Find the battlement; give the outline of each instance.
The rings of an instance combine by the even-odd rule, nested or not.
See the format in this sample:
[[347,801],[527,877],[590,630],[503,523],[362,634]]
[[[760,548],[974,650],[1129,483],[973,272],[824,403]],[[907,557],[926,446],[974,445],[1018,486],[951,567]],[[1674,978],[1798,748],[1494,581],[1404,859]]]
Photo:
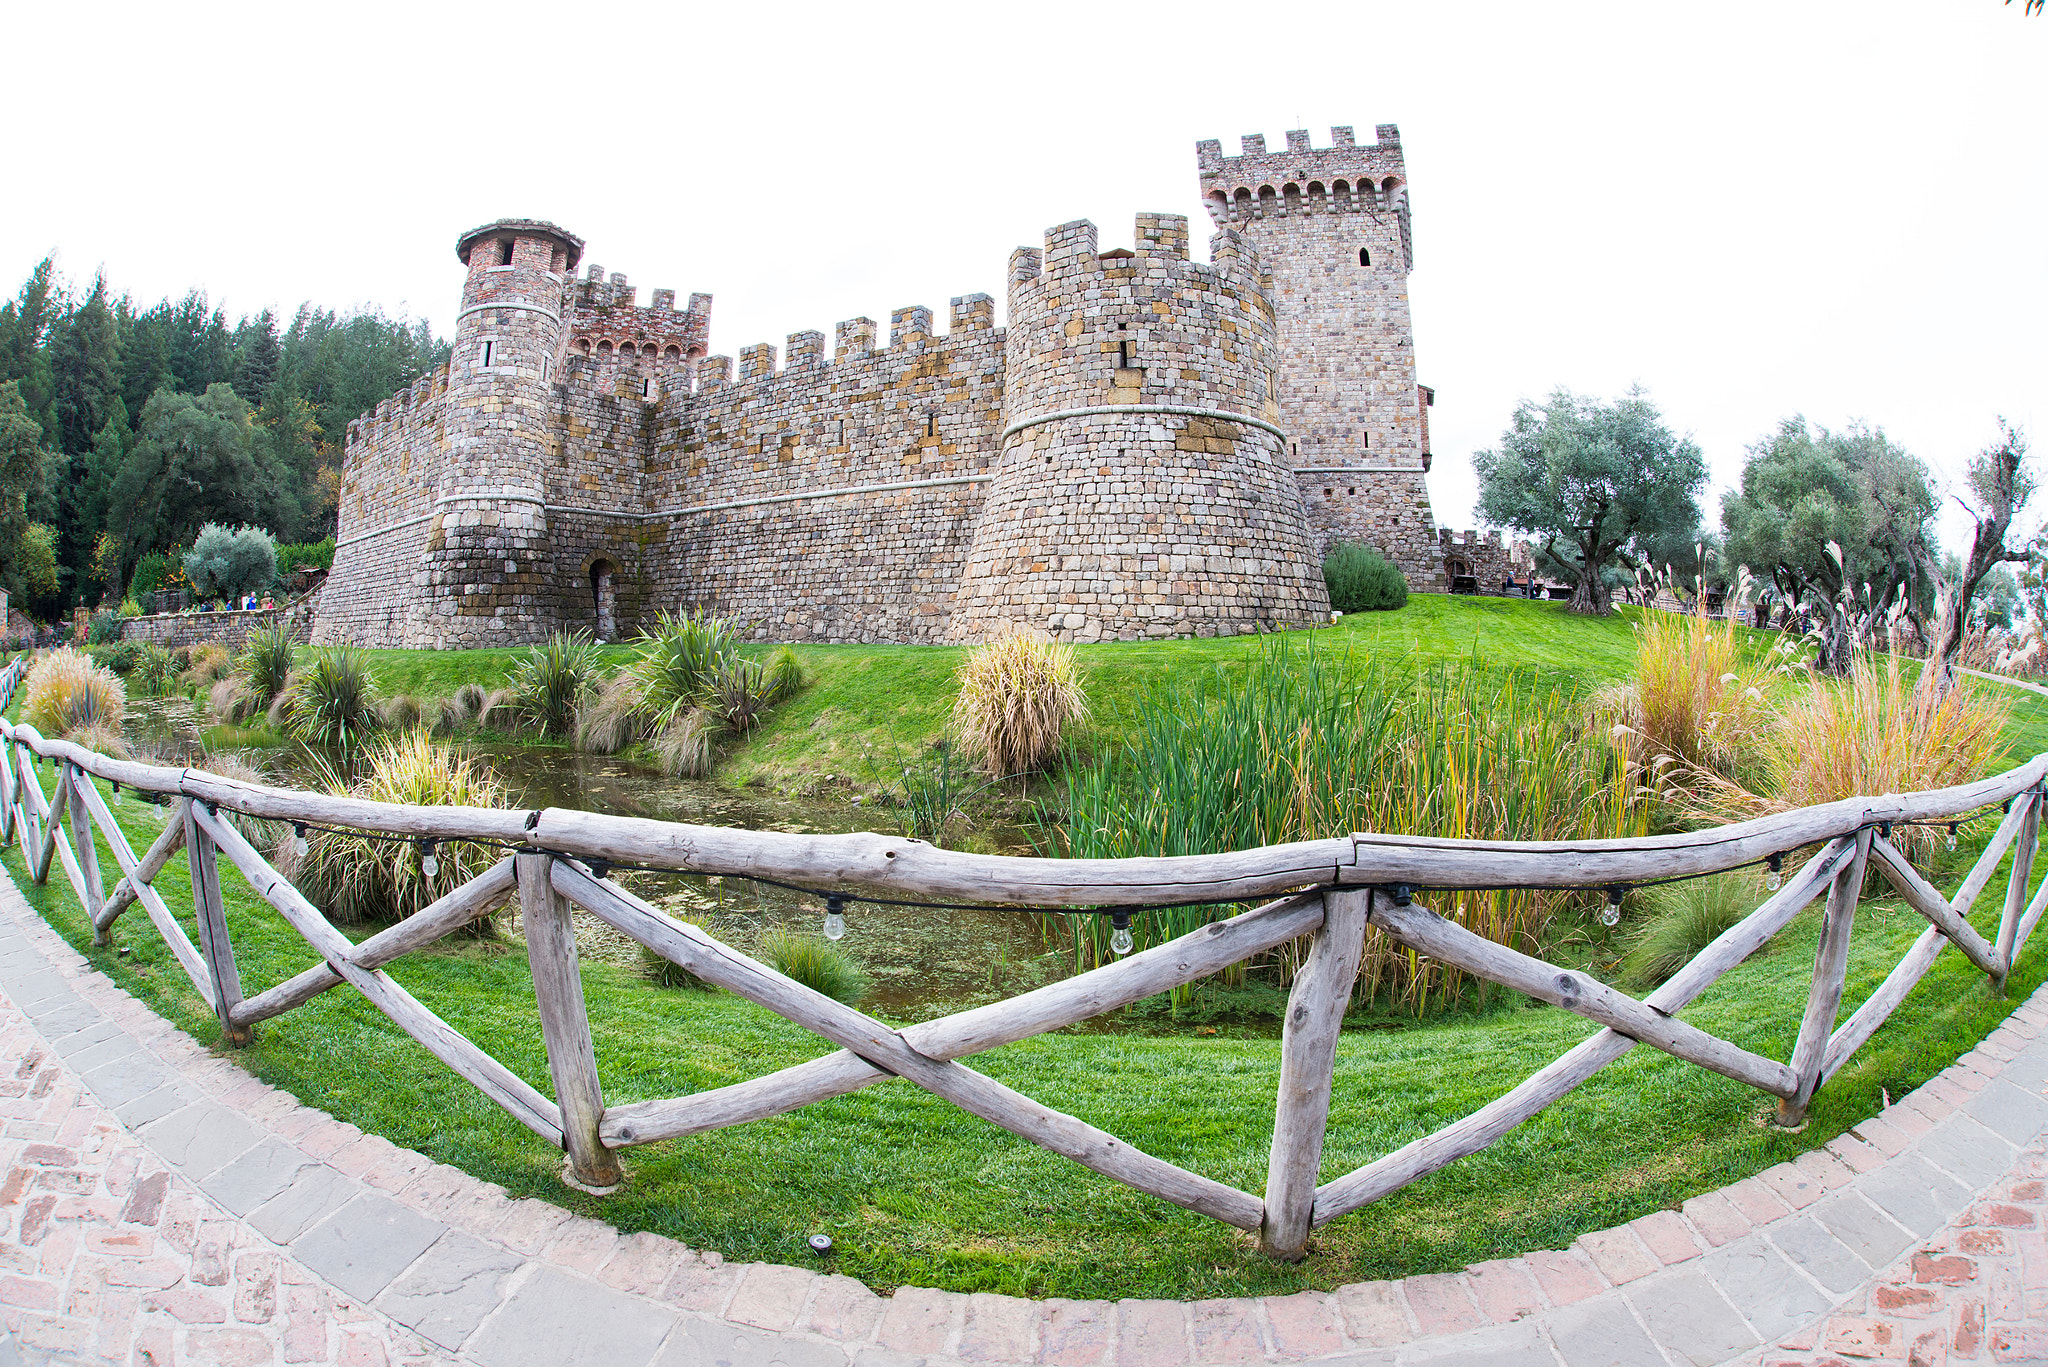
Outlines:
[[1196,150],[1202,193],[1216,222],[1223,223],[1276,212],[1322,211],[1341,212],[1405,207],[1406,170],[1397,125],[1378,125],[1375,144],[1358,145],[1350,127],[1332,127],[1330,147],[1313,149],[1307,130],[1288,131],[1284,150],[1267,151],[1264,134],[1243,135],[1238,156],[1224,156],[1219,140],[1200,140]]
[[446,393],[451,368],[445,364],[422,375],[407,388],[396,393],[348,423],[345,432],[345,444],[351,444],[360,439],[367,439],[382,429],[383,425],[395,419],[402,425],[427,415],[430,405]]
[[1226,228],[1210,238],[1210,264],[1190,260],[1188,219],[1182,215],[1140,211],[1134,222],[1134,248],[1101,249],[1098,227],[1090,220],[1075,220],[1046,229],[1044,249],[1019,246],[1011,253],[1008,275],[1011,319],[1015,319],[1021,302],[1057,276],[1060,289],[1072,288],[1072,277],[1090,275],[1178,274],[1199,281],[1230,280],[1256,290],[1258,282],[1254,255],[1238,233]]

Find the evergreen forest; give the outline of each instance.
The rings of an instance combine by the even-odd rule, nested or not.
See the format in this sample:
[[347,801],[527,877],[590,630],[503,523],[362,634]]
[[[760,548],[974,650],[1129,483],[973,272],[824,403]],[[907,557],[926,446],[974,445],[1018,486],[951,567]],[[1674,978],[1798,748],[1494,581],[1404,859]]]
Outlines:
[[331,310],[304,303],[287,322],[268,310],[232,322],[198,290],[151,304],[115,292],[102,271],[82,287],[63,280],[46,257],[0,310],[0,582],[15,605],[41,620],[155,586],[138,583],[138,565],[178,564],[177,552],[208,522],[260,526],[284,543],[316,543],[333,534],[346,423],[446,360],[449,347],[425,324],[366,308]]

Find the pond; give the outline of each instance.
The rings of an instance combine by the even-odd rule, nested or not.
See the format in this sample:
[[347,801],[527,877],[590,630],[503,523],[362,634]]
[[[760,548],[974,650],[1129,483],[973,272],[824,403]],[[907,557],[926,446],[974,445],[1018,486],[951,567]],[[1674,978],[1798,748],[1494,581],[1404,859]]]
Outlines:
[[[1070,974],[1073,957],[1062,936],[1049,941],[1035,916],[1017,911],[933,910],[849,904],[845,935],[839,944],[867,974],[872,986],[862,1008],[890,1019],[913,1022],[1014,995]],[[672,777],[622,758],[584,754],[567,747],[473,738],[450,743],[488,768],[515,807],[556,807],[677,822],[806,834],[901,830],[895,809],[856,802],[853,795],[796,797]],[[819,934],[825,907],[820,899],[739,879],[624,871],[613,878],[657,905],[747,952],[771,929]],[[230,770],[240,764],[283,786],[319,787],[323,781],[318,758],[300,746],[267,745],[207,754],[195,708],[187,700],[131,701],[126,732],[140,759]],[[639,946],[590,915],[578,913],[578,950],[585,956],[638,968]],[[1027,852],[1029,837],[1018,825],[995,825],[981,832],[999,851]]]

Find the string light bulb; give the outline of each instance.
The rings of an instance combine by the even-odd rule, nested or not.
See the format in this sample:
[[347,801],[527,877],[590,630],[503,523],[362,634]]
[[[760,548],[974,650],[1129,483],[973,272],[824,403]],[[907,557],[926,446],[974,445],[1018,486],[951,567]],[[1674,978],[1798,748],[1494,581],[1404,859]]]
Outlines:
[[428,840],[422,843],[420,866],[423,876],[431,879],[439,873],[440,863],[437,854],[436,842]]
[[1765,883],[1767,891],[1776,892],[1783,884],[1782,869],[1783,859],[1781,853],[1774,853],[1767,859],[1767,867],[1768,871]]
[[1953,853],[1958,849],[1958,823],[1950,822],[1947,828],[1947,835],[1945,843],[1947,851]]
[[829,941],[836,941],[842,938],[845,933],[845,922],[843,912],[844,898],[836,896],[827,898],[827,906],[823,923],[823,935]]
[[306,832],[306,825],[302,823],[294,823],[293,849],[296,856],[303,858],[309,853],[309,845]]
[[1621,908],[1624,889],[1619,885],[1611,885],[1607,890],[1607,899],[1600,916],[1603,926],[1612,927],[1618,924],[1621,918]]
[[1131,952],[1134,947],[1134,939],[1130,928],[1131,914],[1127,909],[1120,909],[1112,913],[1112,922],[1113,932],[1110,943],[1113,953],[1120,957]]

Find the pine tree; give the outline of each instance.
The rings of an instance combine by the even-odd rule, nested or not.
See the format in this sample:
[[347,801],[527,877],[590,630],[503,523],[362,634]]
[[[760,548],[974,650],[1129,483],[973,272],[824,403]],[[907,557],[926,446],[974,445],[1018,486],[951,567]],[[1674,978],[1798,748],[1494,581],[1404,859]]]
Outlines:
[[0,580],[11,594],[20,595],[30,587],[25,558],[25,542],[30,526],[28,501],[32,493],[42,485],[44,466],[50,456],[43,444],[43,429],[29,415],[17,380],[0,381]]
[[54,404],[58,422],[57,443],[60,450],[73,454],[89,452],[108,415],[110,403],[119,396],[119,356],[114,316],[108,304],[104,275],[96,277],[88,297],[52,328],[49,345],[51,369],[55,385]]
[[234,332],[235,368],[234,389],[250,405],[262,405],[279,368],[281,352],[275,315],[268,308],[253,319],[244,319]]

